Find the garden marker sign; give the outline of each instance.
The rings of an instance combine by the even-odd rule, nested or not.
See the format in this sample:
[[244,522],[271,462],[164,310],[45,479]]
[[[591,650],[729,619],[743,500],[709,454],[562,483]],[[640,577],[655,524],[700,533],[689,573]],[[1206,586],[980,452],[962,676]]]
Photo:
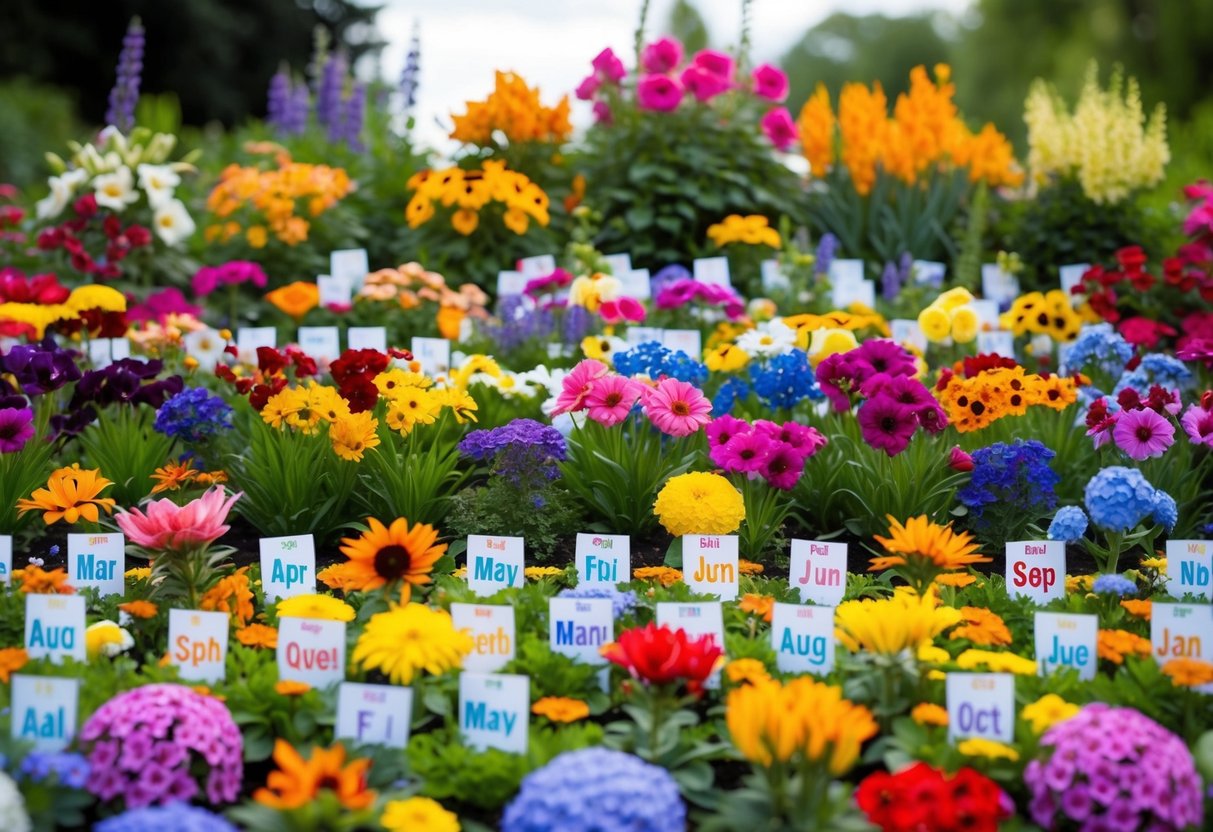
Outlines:
[[284,617],[279,620],[277,658],[280,679],[301,682],[321,689],[345,680],[346,622],[341,621],[291,617]]
[[520,537],[489,535],[468,535],[467,540],[467,579],[469,587],[479,595],[491,595],[502,589],[513,587],[518,589],[524,585],[524,539]]
[[946,675],[946,696],[948,715],[948,736],[950,741],[969,738],[982,738],[1007,743],[1013,742],[1015,717],[1014,675],[1006,673],[967,673],[951,672]]
[[775,651],[777,667],[783,673],[811,673],[824,676],[833,670],[835,655],[834,607],[830,606],[807,606],[777,602],[773,606],[771,633],[772,645]]
[[576,567],[578,575],[578,586],[597,587],[612,587],[621,582],[627,582],[631,579],[630,560],[630,539],[628,535],[612,535],[585,533],[578,533],[576,540]]
[[169,650],[170,660],[178,669],[179,675],[183,680],[203,682],[212,684],[224,680],[230,620],[228,613],[216,611],[211,612],[179,609],[169,609]]
[[841,602],[845,593],[847,569],[847,544],[795,539],[791,540],[791,558],[789,576],[789,585],[800,592],[801,601],[822,605],[835,606]]
[[260,559],[263,587],[268,602],[315,592],[316,580],[314,537],[310,534],[259,539]]
[[1048,675],[1060,668],[1072,668],[1078,671],[1079,678],[1089,680],[1095,677],[1098,660],[1097,648],[1098,616],[1089,615],[1036,612],[1034,629],[1036,656],[1040,675]]
[[685,535],[681,537],[684,567],[684,581],[693,592],[712,595],[722,600],[736,600],[739,590],[739,569],[738,538],[734,535]]
[[1065,543],[1061,541],[1025,541],[1006,543],[1006,586],[1011,597],[1028,597],[1039,605],[1065,596]]
[[25,596],[25,648],[30,659],[49,658],[54,664],[61,664],[64,657],[82,661],[86,660],[85,634],[85,598],[80,595],[53,595],[32,593]]
[[512,753],[525,754],[528,746],[529,704],[529,677],[524,675],[492,674],[465,672],[459,676],[459,726],[465,742],[472,748],[482,751],[493,748]]
[[103,595],[122,595],[125,591],[124,581],[125,565],[125,537],[120,533],[92,534],[68,534],[69,583],[76,588],[95,588]]
[[37,752],[56,752],[64,750],[71,742],[76,732],[80,680],[76,678],[50,677],[20,674],[13,674],[11,678],[11,735],[14,740],[32,743]]
[[1187,595],[1193,595],[1213,602],[1213,542],[1201,540],[1169,540],[1166,545],[1168,581],[1168,588],[1171,594],[1181,598]]
[[372,744],[404,749],[408,743],[412,715],[413,693],[411,688],[389,685],[342,682],[338,688],[335,739],[351,739],[358,744]]
[[470,671],[491,672],[498,670],[515,657],[516,633],[515,611],[512,605],[499,605],[452,603],[450,611],[455,628],[462,630],[472,638],[473,649],[464,659],[463,668]]

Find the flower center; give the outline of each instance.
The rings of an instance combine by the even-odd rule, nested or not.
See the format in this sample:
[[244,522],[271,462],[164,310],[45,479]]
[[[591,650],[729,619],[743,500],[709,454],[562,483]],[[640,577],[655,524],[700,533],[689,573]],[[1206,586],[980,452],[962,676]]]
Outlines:
[[391,544],[380,549],[374,556],[374,567],[377,574],[386,579],[393,580],[400,578],[407,572],[410,564],[410,558],[408,550],[397,544]]
[[894,432],[897,426],[897,420],[890,416],[882,419],[881,424],[882,431],[883,430],[890,433]]
[[1136,436],[1139,441],[1146,442],[1150,441],[1153,437],[1153,430],[1148,426],[1142,425],[1136,431]]
[[680,401],[676,401],[672,403],[670,410],[676,415],[685,417],[690,415],[690,407],[686,402]]
[[617,392],[611,392],[605,397],[604,402],[606,406],[611,407],[618,406],[622,399],[622,395]]

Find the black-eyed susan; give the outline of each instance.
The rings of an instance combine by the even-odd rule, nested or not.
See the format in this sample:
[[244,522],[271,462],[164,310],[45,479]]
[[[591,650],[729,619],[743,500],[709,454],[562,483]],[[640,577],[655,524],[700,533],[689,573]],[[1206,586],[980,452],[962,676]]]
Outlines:
[[373,517],[368,522],[369,529],[358,537],[343,539],[341,550],[349,560],[345,563],[336,565],[344,588],[368,591],[400,583],[401,601],[408,602],[413,587],[430,583],[433,566],[446,552],[447,544],[437,544],[438,531],[428,524],[416,524],[411,527],[405,518],[397,518],[388,527]]

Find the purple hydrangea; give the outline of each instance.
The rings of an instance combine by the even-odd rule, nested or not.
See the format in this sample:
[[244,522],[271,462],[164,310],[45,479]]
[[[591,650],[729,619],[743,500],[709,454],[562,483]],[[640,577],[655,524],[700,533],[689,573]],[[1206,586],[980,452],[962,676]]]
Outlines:
[[685,832],[686,810],[676,782],[666,770],[623,752],[596,747],[562,753],[524,779],[518,794],[505,810],[501,826],[502,832],[544,832],[555,829],[572,832]]
[[128,133],[134,126],[135,109],[139,98],[145,37],[139,18],[135,17],[131,21],[124,37],[122,49],[119,58],[115,83],[110,93],[108,109],[106,115],[106,123],[114,126],[124,133]]
[[80,754],[69,752],[44,752],[34,751],[22,760],[19,771],[21,778],[27,778],[34,783],[41,783],[53,776],[60,785],[75,789],[83,789],[87,784],[90,768],[87,760]]
[[202,793],[210,804],[234,802],[240,794],[243,778],[243,742],[241,733],[223,702],[177,684],[150,684],[117,695],[100,707],[84,725],[78,738],[91,766],[87,789],[103,801],[121,800],[128,809],[190,801]]
[[1031,797],[1029,810],[1035,823],[1046,829],[1057,829],[1068,821],[1084,832],[1102,830],[1129,832],[1147,829],[1162,832],[1199,827],[1203,818],[1202,785],[1191,753],[1182,739],[1132,708],[1115,708],[1101,702],[1084,706],[1075,716],[1053,726],[1041,737],[1039,757],[1027,765],[1024,775]]
[[567,449],[565,439],[557,429],[530,419],[516,419],[506,425],[489,430],[472,431],[460,442],[459,449],[466,457],[492,464],[494,473],[505,478],[515,485],[534,488],[560,476],[557,463],[566,459]]

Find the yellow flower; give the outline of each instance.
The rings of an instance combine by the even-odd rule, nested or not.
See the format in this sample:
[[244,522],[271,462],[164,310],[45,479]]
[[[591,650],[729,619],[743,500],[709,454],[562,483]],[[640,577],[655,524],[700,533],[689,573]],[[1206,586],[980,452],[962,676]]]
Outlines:
[[361,461],[366,450],[376,447],[381,443],[377,433],[378,421],[374,418],[369,410],[339,418],[333,422],[329,431],[329,436],[334,452],[344,460]]
[[151,578],[151,567],[137,567],[126,570],[124,574],[124,578],[134,581],[147,580]]
[[857,761],[862,744],[877,733],[878,727],[870,711],[843,698],[841,688],[801,677],[786,684],[770,681],[736,687],[731,690],[726,701],[726,720],[733,743],[750,762],[763,767],[793,761],[824,762],[833,777],[844,775]]
[[682,580],[683,576],[681,571],[672,567],[660,566],[636,568],[633,572],[633,579],[638,580],[656,580],[666,587],[670,586]]
[[541,580],[549,578],[553,578],[564,574],[564,570],[557,567],[548,566],[546,567],[524,567],[524,577],[529,580]]
[[390,398],[399,390],[410,387],[424,389],[430,388],[433,384],[432,380],[427,376],[397,368],[394,368],[383,372],[376,376],[373,381],[382,396]]
[[93,659],[103,655],[112,658],[129,649],[134,645],[134,641],[130,634],[113,621],[104,620],[95,623],[87,627],[85,633],[86,652],[89,658]]
[[741,658],[730,661],[724,668],[724,673],[729,682],[736,684],[755,684],[771,680],[768,669],[762,661],[754,658]]
[[555,723],[570,723],[587,718],[590,713],[588,704],[580,700],[563,697],[553,697],[549,696],[540,699],[532,705],[532,713],[542,716]]
[[1078,705],[1070,703],[1053,693],[1044,695],[1034,702],[1024,707],[1021,713],[1022,718],[1030,724],[1034,733],[1039,735],[1053,725],[1077,714],[1080,709]]
[[932,703],[920,703],[912,709],[910,715],[914,722],[923,726],[948,726],[949,718],[946,708]]
[[62,520],[69,524],[74,524],[82,519],[92,523],[99,522],[98,507],[103,508],[107,514],[112,514],[116,501],[112,498],[102,498],[97,495],[113,483],[101,475],[99,469],[83,470],[77,464],[55,470],[49,477],[46,488],[36,489],[29,499],[18,499],[17,506],[19,514],[37,510],[43,511],[43,521],[48,526]]
[[461,827],[455,814],[445,809],[436,801],[430,798],[417,796],[402,800],[390,801],[386,805],[379,823],[387,832],[460,832]]
[[435,423],[442,406],[436,393],[417,387],[402,387],[396,389],[391,395],[386,416],[387,425],[394,430],[406,435],[418,424],[426,425]]
[[971,306],[966,305],[954,309],[951,313],[951,336],[956,343],[960,344],[969,343],[975,340],[978,332],[979,322],[976,312]]
[[929,595],[920,597],[911,591],[898,591],[891,597],[878,600],[868,599],[847,601],[836,607],[836,633],[840,642],[852,652],[864,651],[889,654],[906,649],[916,649],[929,642],[937,635],[958,623],[961,617],[960,612],[954,608],[937,605],[936,600]]
[[886,518],[889,523],[889,537],[873,536],[890,554],[872,559],[869,571],[876,571],[911,564],[915,561],[924,561],[941,570],[955,570],[977,563],[991,562],[990,558],[982,556],[977,552],[978,546],[969,533],[954,531],[950,523],[944,526],[931,522],[926,515],[910,518],[903,524],[890,515]]
[[725,535],[737,531],[745,517],[745,506],[741,495],[726,477],[713,473],[693,472],[676,476],[668,480],[659,493],[654,504],[654,511],[663,527],[675,537],[692,534]]
[[276,607],[278,617],[292,617],[350,622],[355,618],[355,611],[350,605],[332,596],[317,594],[303,594],[278,601]]
[[711,372],[735,372],[745,367],[750,362],[750,355],[734,344],[724,344],[713,349],[705,350],[704,363]]
[[433,675],[439,675],[462,666],[464,657],[472,651],[473,641],[467,633],[455,628],[449,613],[413,602],[372,616],[358,639],[352,657],[355,664],[364,669],[375,670],[389,677],[391,683],[408,685],[423,670]]
[[1018,751],[1009,745],[996,741],[980,738],[970,738],[957,743],[957,749],[961,754],[971,757],[982,757],[993,760],[1004,759],[1013,762],[1018,761],[1019,757]]
[[963,670],[976,670],[985,668],[993,672],[1008,672],[1020,675],[1035,675],[1039,672],[1035,661],[1010,652],[998,652],[975,649],[966,649],[956,659],[956,665]]
[[1141,560],[1139,565],[1143,568],[1155,570],[1162,574],[1166,574],[1167,568],[1167,558],[1163,557],[1154,557]]
[[75,314],[85,311],[97,309],[108,312],[121,312],[126,311],[126,296],[112,287],[96,284],[91,284],[74,289],[64,305]]
[[475,231],[479,223],[479,213],[470,209],[464,208],[455,212],[451,218],[451,225],[458,233],[464,236],[469,236]]
[[812,331],[811,337],[808,345],[808,351],[811,364],[815,367],[823,360],[830,355],[848,352],[858,347],[858,342],[853,331],[848,329],[820,327]]
[[951,335],[951,319],[947,311],[936,305],[931,305],[922,310],[918,317],[918,326],[928,341],[940,343]]

